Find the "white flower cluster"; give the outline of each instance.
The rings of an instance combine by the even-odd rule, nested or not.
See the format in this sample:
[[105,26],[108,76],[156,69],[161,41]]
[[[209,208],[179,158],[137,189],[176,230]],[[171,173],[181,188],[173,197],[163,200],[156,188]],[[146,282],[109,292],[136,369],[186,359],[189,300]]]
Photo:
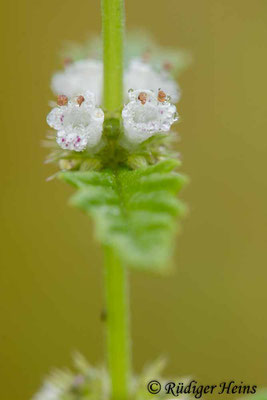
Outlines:
[[171,126],[178,118],[175,106],[169,102],[165,92],[159,90],[157,94],[150,90],[136,90],[134,91],[129,91],[129,103],[123,108],[122,115],[125,135],[130,142],[136,144],[140,143],[147,139],[156,133],[168,132],[170,130]]
[[[100,142],[103,130],[104,112],[95,104],[101,104],[102,93],[103,67],[101,62],[93,60],[82,60],[67,66],[64,72],[56,73],[52,80],[52,89],[58,96],[57,106],[47,115],[47,124],[57,131],[57,143],[62,149],[80,152],[88,148],[94,147]],[[178,102],[180,93],[178,85],[170,77],[166,71],[156,72],[149,64],[135,58],[130,64],[124,75],[124,87],[127,88],[125,96],[126,104],[123,109],[122,115],[124,130],[125,144],[139,144],[156,134],[169,131],[172,125],[178,118],[175,106],[169,101]]]
[[151,90],[157,92],[159,88],[169,95],[173,103],[177,103],[180,98],[180,90],[178,84],[172,79],[167,71],[163,70],[159,72],[154,70],[150,64],[141,60],[137,58],[131,61],[127,70],[126,71],[124,79],[125,95],[125,99],[127,99],[128,91],[129,88],[136,90],[142,88],[146,88]]
[[69,97],[80,95],[82,92],[89,91],[95,94],[96,104],[101,104],[102,95],[103,73],[103,67],[102,62],[95,60],[87,59],[85,60],[80,60],[67,65],[66,66],[64,71],[55,73],[52,78],[51,87],[53,92],[57,95],[64,94]]
[[84,94],[70,99],[65,95],[58,96],[58,106],[52,109],[47,118],[48,125],[57,130],[57,143],[64,149],[78,151],[82,151],[87,147],[93,147],[98,144],[101,138],[103,127],[104,115],[103,111],[95,106],[95,101],[94,94],[90,92],[85,92]]
[[[65,95],[70,97],[78,95],[84,91],[90,91],[95,94],[96,104],[101,104],[102,97],[103,75],[103,66],[101,61],[89,59],[74,62],[66,66],[64,71],[55,73],[52,79],[51,85],[53,92],[57,95],[64,93]],[[177,84],[169,75],[167,71],[163,70],[159,72],[154,70],[150,64],[137,58],[131,61],[124,75],[124,83],[125,91],[124,96],[126,101],[128,94],[128,89],[131,88],[135,90],[143,87],[156,91],[160,88],[168,94],[174,103],[178,102],[180,95],[180,91]]]
[[32,400],[58,400],[60,399],[62,394],[62,390],[48,382],[45,382],[44,384],[38,393],[34,396]]

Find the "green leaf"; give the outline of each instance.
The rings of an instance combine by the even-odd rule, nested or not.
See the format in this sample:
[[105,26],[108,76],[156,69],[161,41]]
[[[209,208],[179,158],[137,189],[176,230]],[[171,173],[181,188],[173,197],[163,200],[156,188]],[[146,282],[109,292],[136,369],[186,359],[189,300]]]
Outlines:
[[185,214],[186,206],[175,197],[187,180],[185,176],[173,171],[180,163],[173,159],[162,161],[155,165],[142,168],[133,171],[125,168],[119,168],[115,170],[107,169],[98,172],[94,171],[74,172],[76,171],[63,172],[59,174],[60,178],[73,185],[78,189],[71,199],[71,204],[83,210],[95,220],[97,238],[105,245],[111,246],[120,256],[124,262],[132,266],[152,270],[165,268],[172,253],[174,235],[177,230],[176,220]]

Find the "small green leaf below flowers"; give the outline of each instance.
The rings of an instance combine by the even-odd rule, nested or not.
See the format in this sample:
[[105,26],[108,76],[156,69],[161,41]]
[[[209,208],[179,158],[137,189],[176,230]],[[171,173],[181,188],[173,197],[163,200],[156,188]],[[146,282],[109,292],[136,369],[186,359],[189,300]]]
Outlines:
[[81,209],[95,220],[97,238],[105,245],[109,246],[119,253],[123,261],[130,266],[151,270],[160,270],[166,268],[172,251],[174,236],[177,230],[177,219],[185,215],[186,207],[176,196],[187,180],[185,176],[173,170],[180,164],[177,160],[169,159],[150,166],[144,167],[137,170],[130,170],[124,167],[117,167],[113,169],[104,169],[100,171],[69,171],[60,173],[58,177],[75,186],[78,190],[71,199],[71,204]]

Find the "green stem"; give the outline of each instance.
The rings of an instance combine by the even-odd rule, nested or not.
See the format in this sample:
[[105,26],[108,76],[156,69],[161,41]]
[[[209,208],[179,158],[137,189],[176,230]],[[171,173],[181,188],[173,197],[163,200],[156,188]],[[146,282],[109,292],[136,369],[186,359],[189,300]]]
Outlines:
[[109,111],[115,111],[121,107],[123,103],[123,43],[124,21],[124,0],[102,0],[102,24],[103,46],[104,79],[104,107]]
[[118,256],[115,254],[113,248],[105,247],[105,279],[107,318],[107,346],[109,370],[112,392],[112,400],[128,400],[128,385],[130,366],[129,329],[128,314],[127,280],[126,279],[127,271],[122,265]]
[[[126,270],[122,265],[118,255],[109,247],[105,247],[105,281],[107,313],[107,349],[109,372],[111,383],[111,396],[112,400],[128,400],[128,383],[130,367],[129,331],[128,322],[128,298],[127,293]],[[120,109],[123,103],[123,48],[124,14],[124,0],[102,0],[102,22],[103,44],[104,84],[104,99],[103,103],[105,110],[111,113]]]

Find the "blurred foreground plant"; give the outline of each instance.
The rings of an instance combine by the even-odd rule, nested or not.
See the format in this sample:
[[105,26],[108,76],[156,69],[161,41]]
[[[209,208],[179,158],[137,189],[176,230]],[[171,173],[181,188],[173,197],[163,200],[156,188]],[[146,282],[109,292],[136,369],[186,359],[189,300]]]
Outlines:
[[70,202],[94,219],[98,238],[102,244],[105,254],[105,285],[107,316],[106,320],[108,372],[93,369],[80,357],[76,358],[77,376],[69,372],[55,373],[52,378],[34,398],[40,400],[105,399],[120,400],[144,398],[145,383],[141,388],[136,382],[131,370],[127,276],[128,267],[164,272],[167,268],[172,253],[174,236],[177,230],[177,219],[185,215],[186,207],[176,196],[186,182],[186,176],[174,171],[181,163],[171,148],[175,135],[171,130],[171,125],[179,119],[174,102],[179,101],[180,91],[171,74],[186,65],[187,56],[171,51],[158,51],[150,40],[144,48],[144,36],[126,47],[127,59],[125,63],[123,54],[124,14],[123,0],[102,0],[103,52],[103,63],[95,53],[95,60],[84,58],[92,47],[87,46],[71,51],[65,61],[65,71],[54,75],[51,87],[58,96],[57,101],[47,119],[48,124],[56,130],[56,135],[50,135],[48,144],[52,149],[49,160],[59,162],[60,171],[56,175],[61,179],[73,185],[77,190]]
[[[110,400],[110,381],[108,371],[104,368],[96,368],[90,365],[84,357],[78,353],[74,355],[74,370],[67,369],[61,370],[55,369],[46,380],[39,393],[36,394],[33,400],[56,400],[60,399],[67,400]],[[164,359],[159,359],[152,364],[146,365],[140,375],[136,376],[132,374],[129,383],[127,398],[130,400],[146,400],[151,399],[155,396],[147,391],[147,383],[157,377],[163,385],[171,380],[163,379],[162,372],[165,365]],[[163,391],[157,395],[157,399],[171,399],[173,395],[166,395]],[[181,379],[185,384],[191,380],[187,377]]]

